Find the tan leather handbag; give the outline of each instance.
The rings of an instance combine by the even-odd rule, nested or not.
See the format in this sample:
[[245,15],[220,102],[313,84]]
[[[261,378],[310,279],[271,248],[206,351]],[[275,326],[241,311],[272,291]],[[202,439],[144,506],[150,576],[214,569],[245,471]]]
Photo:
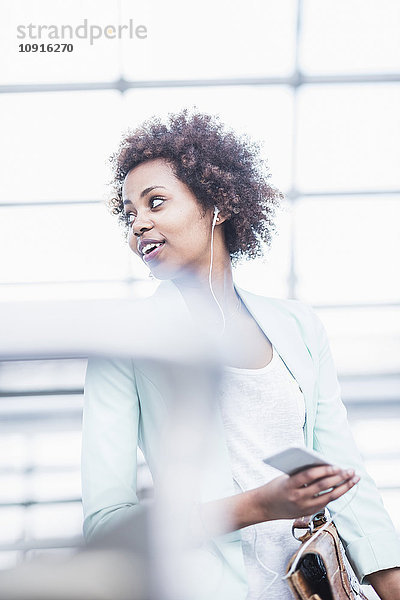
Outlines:
[[[345,564],[344,552],[335,526],[332,522],[327,525],[327,520],[324,514],[318,513],[309,524],[307,532],[298,538],[302,543],[299,549],[290,560],[286,572],[289,585],[296,600],[347,600],[366,599],[350,566]],[[295,537],[294,528],[291,529]],[[320,529],[325,526],[321,532]]]

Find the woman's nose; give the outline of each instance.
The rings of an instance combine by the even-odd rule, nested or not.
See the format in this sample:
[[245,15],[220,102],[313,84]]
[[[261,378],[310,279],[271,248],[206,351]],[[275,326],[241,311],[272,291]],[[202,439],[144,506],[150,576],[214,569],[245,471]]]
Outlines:
[[144,217],[138,218],[140,217],[137,217],[132,225],[132,229],[135,236],[139,237],[146,231],[150,230],[154,226],[153,225],[152,221]]

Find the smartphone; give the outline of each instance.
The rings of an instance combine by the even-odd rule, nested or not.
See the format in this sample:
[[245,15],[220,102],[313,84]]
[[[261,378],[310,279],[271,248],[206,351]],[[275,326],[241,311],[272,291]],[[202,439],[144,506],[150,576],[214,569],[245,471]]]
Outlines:
[[305,469],[316,466],[327,465],[332,465],[324,457],[317,452],[300,447],[292,447],[283,451],[265,458],[263,462],[289,475],[293,475]]

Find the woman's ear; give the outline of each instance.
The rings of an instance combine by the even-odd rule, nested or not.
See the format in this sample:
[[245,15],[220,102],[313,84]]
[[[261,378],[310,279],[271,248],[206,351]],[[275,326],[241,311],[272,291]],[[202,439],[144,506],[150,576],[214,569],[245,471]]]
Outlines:
[[219,209],[215,206],[214,209],[214,219],[216,215],[216,224],[222,224],[226,219],[226,217],[222,214],[221,213]]
[[227,220],[228,219],[224,216],[220,214],[219,214],[216,220],[216,225],[221,224]]

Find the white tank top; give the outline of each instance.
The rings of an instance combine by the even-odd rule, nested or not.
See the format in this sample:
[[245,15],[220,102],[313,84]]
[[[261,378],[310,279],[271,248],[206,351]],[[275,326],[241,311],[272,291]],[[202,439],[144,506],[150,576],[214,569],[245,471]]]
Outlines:
[[[303,395],[297,383],[273,346],[273,357],[269,364],[260,369],[242,369],[231,367],[224,367],[220,395],[221,410],[235,485],[237,492],[245,491],[262,485],[283,473],[263,463],[263,458],[292,446],[304,446],[303,426],[305,419],[305,405]],[[249,586],[248,600],[293,600],[286,580],[282,580],[288,561],[300,545],[291,534],[292,520],[276,520],[251,526],[241,529],[243,555],[246,568]]]

